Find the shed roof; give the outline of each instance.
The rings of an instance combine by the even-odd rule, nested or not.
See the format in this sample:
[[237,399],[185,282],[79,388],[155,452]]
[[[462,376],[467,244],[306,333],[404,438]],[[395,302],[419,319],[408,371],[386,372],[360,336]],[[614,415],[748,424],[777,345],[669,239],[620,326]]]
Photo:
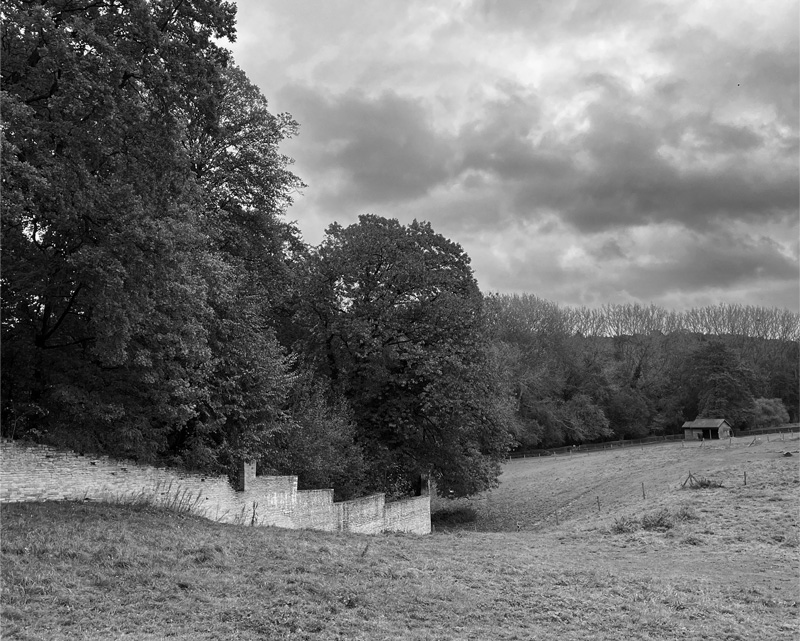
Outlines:
[[718,428],[727,423],[726,419],[722,418],[701,418],[694,421],[684,423],[682,428]]

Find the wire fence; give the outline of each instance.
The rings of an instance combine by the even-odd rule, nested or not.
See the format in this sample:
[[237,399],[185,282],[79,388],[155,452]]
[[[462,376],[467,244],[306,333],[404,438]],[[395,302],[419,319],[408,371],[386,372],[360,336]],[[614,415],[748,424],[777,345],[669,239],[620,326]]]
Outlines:
[[[621,440],[544,449],[526,449],[514,451],[508,455],[511,459],[559,456],[613,449],[649,446],[675,442],[685,440],[684,433],[678,434],[651,436],[639,439]],[[752,430],[738,431],[734,434],[736,438],[786,433],[800,432],[800,424],[789,425]],[[696,446],[704,441],[686,441]],[[712,439],[711,442],[719,441],[720,439]],[[726,441],[729,439],[721,439],[721,443]]]
[[576,453],[590,452],[618,448],[639,447],[645,445],[653,445],[673,442],[684,439],[684,434],[676,434],[674,435],[668,435],[652,436],[640,439],[622,440],[597,443],[583,444],[575,446],[569,446],[557,448],[520,450],[510,453],[509,458],[533,458],[547,456],[570,455]]
[[735,436],[740,437],[767,435],[775,433],[779,434],[784,433],[793,433],[800,432],[800,424],[794,424],[778,427],[772,427],[752,430],[740,431],[736,432]]
[[[686,458],[686,463],[675,468],[675,474],[666,479],[660,474],[651,475],[645,468],[635,467],[630,475],[618,469],[606,475],[598,475],[591,487],[579,486],[573,491],[558,492],[548,496],[545,490],[534,501],[532,496],[528,497],[533,510],[517,503],[519,496],[500,499],[488,495],[475,528],[490,531],[537,530],[553,525],[560,525],[575,518],[595,514],[619,514],[626,509],[641,510],[664,497],[673,495],[677,489],[728,487],[736,485],[748,486],[748,472],[745,466],[713,469],[712,478],[704,478],[702,460],[695,457]],[[623,441],[627,452],[629,447],[669,443],[687,452],[720,451],[758,446],[773,442],[796,451],[800,426],[790,425],[761,430],[756,434],[739,432],[735,437],[702,441],[693,440],[685,441],[682,435]],[[578,453],[580,448],[558,448]],[[614,442],[615,447],[623,447],[620,442]],[[562,453],[553,456],[571,455]],[[791,456],[788,451],[783,455]]]

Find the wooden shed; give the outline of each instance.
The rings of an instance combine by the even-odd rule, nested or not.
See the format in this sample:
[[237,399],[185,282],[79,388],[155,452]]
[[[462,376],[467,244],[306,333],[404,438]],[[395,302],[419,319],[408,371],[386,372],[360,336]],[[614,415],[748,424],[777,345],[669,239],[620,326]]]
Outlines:
[[727,438],[732,436],[732,427],[724,418],[699,418],[694,421],[684,423],[683,425],[685,440],[705,440]]

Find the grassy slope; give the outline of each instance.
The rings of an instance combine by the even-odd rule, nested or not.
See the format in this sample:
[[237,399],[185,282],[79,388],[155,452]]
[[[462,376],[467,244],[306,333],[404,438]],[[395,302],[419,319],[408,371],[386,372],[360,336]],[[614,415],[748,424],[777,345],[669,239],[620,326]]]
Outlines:
[[[373,537],[223,525],[151,508],[67,503],[2,506],[3,639],[467,639],[796,639],[798,632],[798,457],[782,458],[782,450],[799,448],[794,442],[698,450],[673,446],[509,463],[500,489],[473,503],[481,516],[477,531],[453,531],[426,537],[391,535]],[[613,533],[615,523],[632,523],[661,510],[694,518],[676,519],[670,529]],[[723,480],[724,488],[694,491],[677,489],[687,472]],[[641,499],[641,479],[652,488],[646,500]],[[551,509],[563,505],[557,526]],[[748,472],[748,486],[742,485],[744,465]]]

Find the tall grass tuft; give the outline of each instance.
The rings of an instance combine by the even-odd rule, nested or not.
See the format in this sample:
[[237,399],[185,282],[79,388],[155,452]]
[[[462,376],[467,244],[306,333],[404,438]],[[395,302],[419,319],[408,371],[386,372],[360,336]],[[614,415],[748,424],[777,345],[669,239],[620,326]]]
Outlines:
[[187,488],[174,485],[172,479],[168,482],[158,481],[153,487],[144,489],[130,494],[124,494],[114,497],[106,502],[143,507],[149,506],[162,507],[178,513],[200,516],[206,516],[202,504],[202,494],[199,490],[196,495]]
[[696,513],[692,507],[684,505],[675,513],[675,518],[680,521],[696,520],[698,517]]
[[628,516],[623,516],[614,520],[614,524],[610,528],[612,533],[617,534],[623,534],[635,532],[640,526],[638,519]]
[[656,530],[664,530],[671,529],[674,525],[674,520],[669,510],[665,508],[655,512],[648,514],[642,516],[640,520],[642,528],[649,531]]
[[692,489],[720,488],[724,487],[722,482],[713,479],[705,478],[697,478],[688,487]]

